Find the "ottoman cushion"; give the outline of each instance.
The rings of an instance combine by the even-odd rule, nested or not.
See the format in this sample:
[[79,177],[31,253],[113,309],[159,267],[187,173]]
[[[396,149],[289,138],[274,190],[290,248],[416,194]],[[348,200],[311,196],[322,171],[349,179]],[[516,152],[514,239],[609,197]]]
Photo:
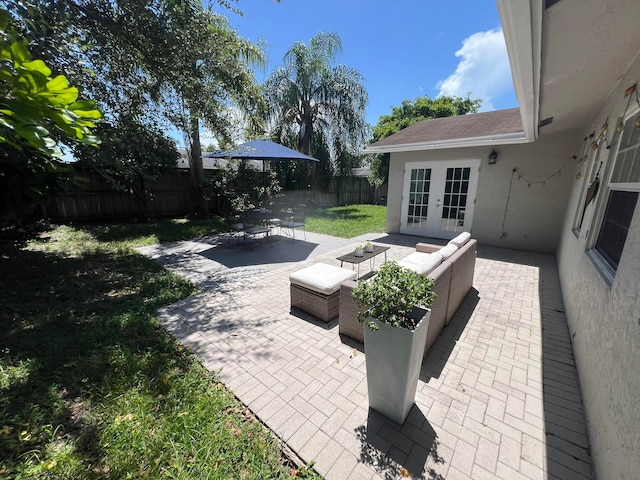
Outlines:
[[322,263],[318,263],[305,268],[290,274],[290,280],[291,284],[297,285],[325,295],[329,295],[338,291],[342,282],[356,278],[356,272],[354,271]]

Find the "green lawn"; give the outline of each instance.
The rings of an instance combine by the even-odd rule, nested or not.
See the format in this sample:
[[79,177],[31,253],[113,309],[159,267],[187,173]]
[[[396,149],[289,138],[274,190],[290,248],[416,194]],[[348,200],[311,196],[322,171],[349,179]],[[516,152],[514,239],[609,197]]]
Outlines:
[[[132,250],[132,246],[192,237],[222,229],[221,221],[194,222],[172,221],[146,225],[96,226],[89,228],[57,227],[32,240],[23,242],[0,239],[0,434],[0,478],[42,479],[157,478],[201,479],[206,478],[289,478],[292,471],[275,438],[207,371],[160,327],[155,312],[159,308],[196,293],[195,287]],[[295,472],[297,477],[311,475],[309,470]]]
[[306,229],[309,231],[345,238],[350,238],[372,232],[384,232],[386,225],[386,206],[367,205],[349,205],[351,206],[335,207],[324,209],[311,211],[307,213],[306,220]]
[[[132,247],[197,237],[226,230],[222,219],[201,221],[169,220],[147,224],[114,224],[79,227],[61,226],[46,231],[36,238],[23,241],[0,239],[0,364],[0,478],[48,479],[73,478],[221,478],[289,478],[293,467],[282,454],[278,441],[225,388],[159,326],[156,309],[197,293],[195,287],[135,252]],[[384,232],[386,207],[358,205],[307,212],[307,230],[349,238],[369,232]],[[313,476],[312,471],[297,471],[296,477]]]

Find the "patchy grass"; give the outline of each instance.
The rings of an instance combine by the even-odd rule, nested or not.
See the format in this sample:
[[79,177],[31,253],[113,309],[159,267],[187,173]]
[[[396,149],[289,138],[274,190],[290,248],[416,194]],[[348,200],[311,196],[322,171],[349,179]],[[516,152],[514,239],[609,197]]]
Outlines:
[[343,238],[351,238],[371,232],[384,232],[386,227],[386,206],[382,206],[361,204],[362,205],[353,205],[316,210],[308,212],[306,219],[306,229],[313,232],[335,236]]
[[[57,227],[24,244],[0,239],[0,391],[0,478],[45,479],[76,478],[183,478],[289,478],[292,473],[275,438],[223,386],[161,328],[155,316],[156,309],[196,293],[195,287],[133,251],[132,246],[215,233],[217,222],[163,222],[157,225],[95,226],[89,228]],[[297,477],[313,473],[296,471]]]
[[205,220],[172,219],[164,220],[153,223],[98,225],[90,228],[96,239],[102,242],[116,242],[121,246],[125,245],[133,247],[195,238],[213,234],[222,231],[226,231],[227,226],[222,218],[217,217]]

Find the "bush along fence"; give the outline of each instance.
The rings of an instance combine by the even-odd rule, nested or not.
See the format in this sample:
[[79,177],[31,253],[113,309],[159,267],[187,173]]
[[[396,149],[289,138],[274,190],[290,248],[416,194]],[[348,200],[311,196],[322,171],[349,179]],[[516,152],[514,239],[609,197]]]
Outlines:
[[[188,211],[187,196],[189,181],[189,172],[185,170],[177,170],[158,175],[156,179],[144,181],[144,197],[137,196],[132,192],[117,191],[102,177],[96,172],[79,172],[86,179],[81,186],[70,188],[55,197],[47,213],[50,218],[60,221],[80,220],[84,221],[152,218],[185,216]],[[365,177],[342,176],[333,178],[328,189],[317,191],[305,190],[281,192],[289,204],[305,204],[311,207],[326,208],[339,205],[383,203],[386,196],[386,184],[375,190]],[[220,198],[214,195],[209,202],[210,211],[214,214],[223,214]]]

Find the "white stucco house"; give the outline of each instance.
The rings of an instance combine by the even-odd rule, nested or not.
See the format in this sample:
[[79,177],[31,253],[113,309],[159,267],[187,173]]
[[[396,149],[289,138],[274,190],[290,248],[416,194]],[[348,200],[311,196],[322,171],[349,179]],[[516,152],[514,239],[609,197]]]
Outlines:
[[449,239],[462,230],[469,231],[482,244],[556,254],[567,319],[579,373],[595,470],[599,479],[640,478],[640,209],[637,205],[640,189],[640,95],[635,86],[640,78],[640,0],[497,0],[520,108],[422,122],[369,146],[367,153],[390,152],[387,230]]

